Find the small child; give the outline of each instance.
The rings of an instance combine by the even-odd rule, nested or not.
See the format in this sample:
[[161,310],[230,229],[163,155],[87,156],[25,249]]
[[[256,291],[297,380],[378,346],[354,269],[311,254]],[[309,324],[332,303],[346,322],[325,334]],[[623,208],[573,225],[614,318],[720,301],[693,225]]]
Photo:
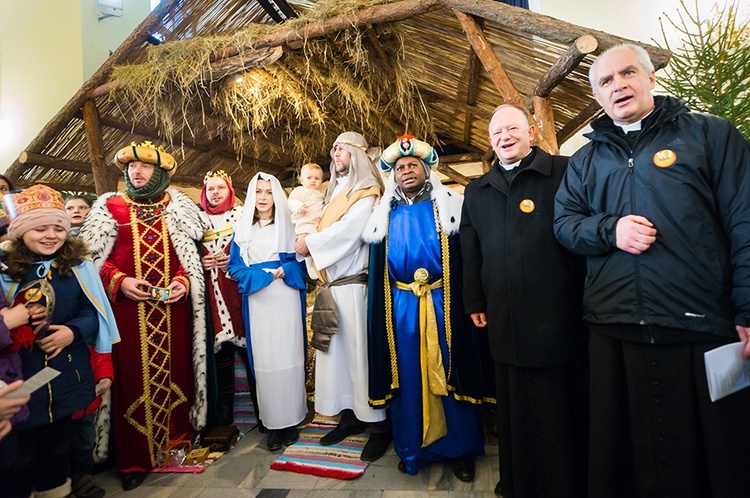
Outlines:
[[[289,195],[288,204],[292,212],[291,220],[295,227],[295,235],[315,233],[322,214],[325,195],[318,190],[323,180],[323,171],[320,165],[313,163],[307,163],[300,168],[300,186],[294,189]],[[318,275],[313,265],[309,255],[305,260],[309,277],[316,280]]]

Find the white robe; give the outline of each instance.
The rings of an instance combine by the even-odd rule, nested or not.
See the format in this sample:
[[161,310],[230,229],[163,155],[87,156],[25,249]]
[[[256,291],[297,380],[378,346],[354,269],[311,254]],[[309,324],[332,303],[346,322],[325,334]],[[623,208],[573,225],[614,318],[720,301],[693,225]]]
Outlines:
[[[305,385],[305,364],[306,354],[304,350],[301,301],[299,291],[288,286],[280,279],[276,279],[268,286],[248,296],[251,345],[255,372],[259,409],[264,425],[269,429],[281,429],[298,425],[305,417],[307,412]],[[252,228],[255,232],[249,251],[252,264],[267,261],[278,260],[278,253],[274,252],[275,234],[272,226],[265,225],[262,229],[256,224]]]
[[[360,421],[372,423],[384,420],[386,415],[385,410],[377,410],[369,407],[367,343],[366,337],[367,317],[367,284],[361,284],[330,287],[340,315],[339,332],[332,337],[328,352],[316,351],[315,412],[334,417],[344,409],[352,409]],[[356,275],[367,271],[369,258],[369,245],[362,241],[361,235],[375,204],[375,197],[369,196],[356,202],[342,218],[321,232],[308,235],[305,241],[317,268],[326,270],[330,282],[344,276]],[[347,187],[344,183],[337,185],[337,190]]]

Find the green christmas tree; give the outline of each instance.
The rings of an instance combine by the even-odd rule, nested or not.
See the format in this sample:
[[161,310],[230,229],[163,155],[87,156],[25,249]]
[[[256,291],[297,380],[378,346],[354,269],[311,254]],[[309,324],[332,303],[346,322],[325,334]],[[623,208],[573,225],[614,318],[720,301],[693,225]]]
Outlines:
[[696,0],[694,12],[689,11],[682,0],[675,17],[664,14],[666,21],[682,36],[678,46],[671,47],[664,32],[664,21],[660,19],[665,47],[673,53],[667,73],[659,78],[660,85],[669,93],[683,100],[695,111],[705,112],[726,118],[735,124],[746,140],[750,141],[750,16],[742,17],[738,11],[739,0],[725,4],[723,9],[715,8],[713,16],[702,20],[698,10],[698,0]]

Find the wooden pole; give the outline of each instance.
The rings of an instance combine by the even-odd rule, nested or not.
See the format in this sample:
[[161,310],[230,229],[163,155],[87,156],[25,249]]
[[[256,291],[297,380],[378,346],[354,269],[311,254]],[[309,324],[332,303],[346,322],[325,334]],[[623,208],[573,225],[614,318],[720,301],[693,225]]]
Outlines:
[[587,55],[595,51],[598,46],[596,38],[591,35],[587,34],[576,39],[574,43],[570,45],[566,51],[548,70],[540,79],[532,93],[533,96],[548,97],[553,89],[569,74],[574,70]]
[[450,165],[439,162],[437,167],[437,171],[452,179],[454,181],[464,186],[469,183],[470,179],[464,175],[453,169]]
[[552,107],[550,97],[546,97],[533,96],[534,112],[533,118],[537,126],[537,130],[549,147],[546,151],[551,154],[559,154],[559,149],[555,133],[555,126],[554,113]]
[[494,84],[499,91],[505,102],[507,102],[528,110],[521,95],[513,85],[502,64],[496,56],[486,38],[474,19],[470,16],[454,9],[454,13],[458,19],[469,42],[472,48],[479,58]]
[[649,54],[656,70],[666,66],[671,56],[670,51],[649,45],[636,42],[600,31],[583,27],[523,9],[492,0],[440,0],[447,8],[457,10],[467,14],[471,14],[499,24],[513,30],[537,36],[555,42],[568,45],[580,36],[588,34],[593,35],[597,40],[599,45],[596,54],[613,46],[625,43],[634,43],[643,47]]
[[[115,51],[63,107],[45,126],[25,149],[30,152],[39,152],[67,125],[74,115],[88,98],[88,94],[95,88],[103,84],[109,76],[114,65],[129,57],[133,51],[140,47],[145,41],[161,24],[163,19],[176,5],[180,4],[184,0],[163,0],[136,29]],[[8,169],[5,174],[12,180],[17,179],[22,170],[20,161],[15,161]]]
[[119,177],[118,171],[114,166],[108,167],[104,156],[104,148],[98,110],[93,100],[87,100],[84,104],[82,109],[84,125],[86,132],[89,155],[96,193],[100,195],[106,192],[116,191]]

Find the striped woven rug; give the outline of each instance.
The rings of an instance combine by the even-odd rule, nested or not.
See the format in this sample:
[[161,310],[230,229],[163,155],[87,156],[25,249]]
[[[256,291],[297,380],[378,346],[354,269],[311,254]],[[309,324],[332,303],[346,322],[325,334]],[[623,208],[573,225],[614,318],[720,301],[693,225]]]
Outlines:
[[319,444],[320,438],[332,430],[336,424],[321,423],[316,419],[301,431],[298,442],[288,447],[280,457],[272,463],[270,468],[274,470],[284,470],[299,473],[344,480],[353,479],[362,475],[369,464],[359,459],[360,455],[369,437],[369,432],[364,432],[347,438],[336,445],[324,446]]

